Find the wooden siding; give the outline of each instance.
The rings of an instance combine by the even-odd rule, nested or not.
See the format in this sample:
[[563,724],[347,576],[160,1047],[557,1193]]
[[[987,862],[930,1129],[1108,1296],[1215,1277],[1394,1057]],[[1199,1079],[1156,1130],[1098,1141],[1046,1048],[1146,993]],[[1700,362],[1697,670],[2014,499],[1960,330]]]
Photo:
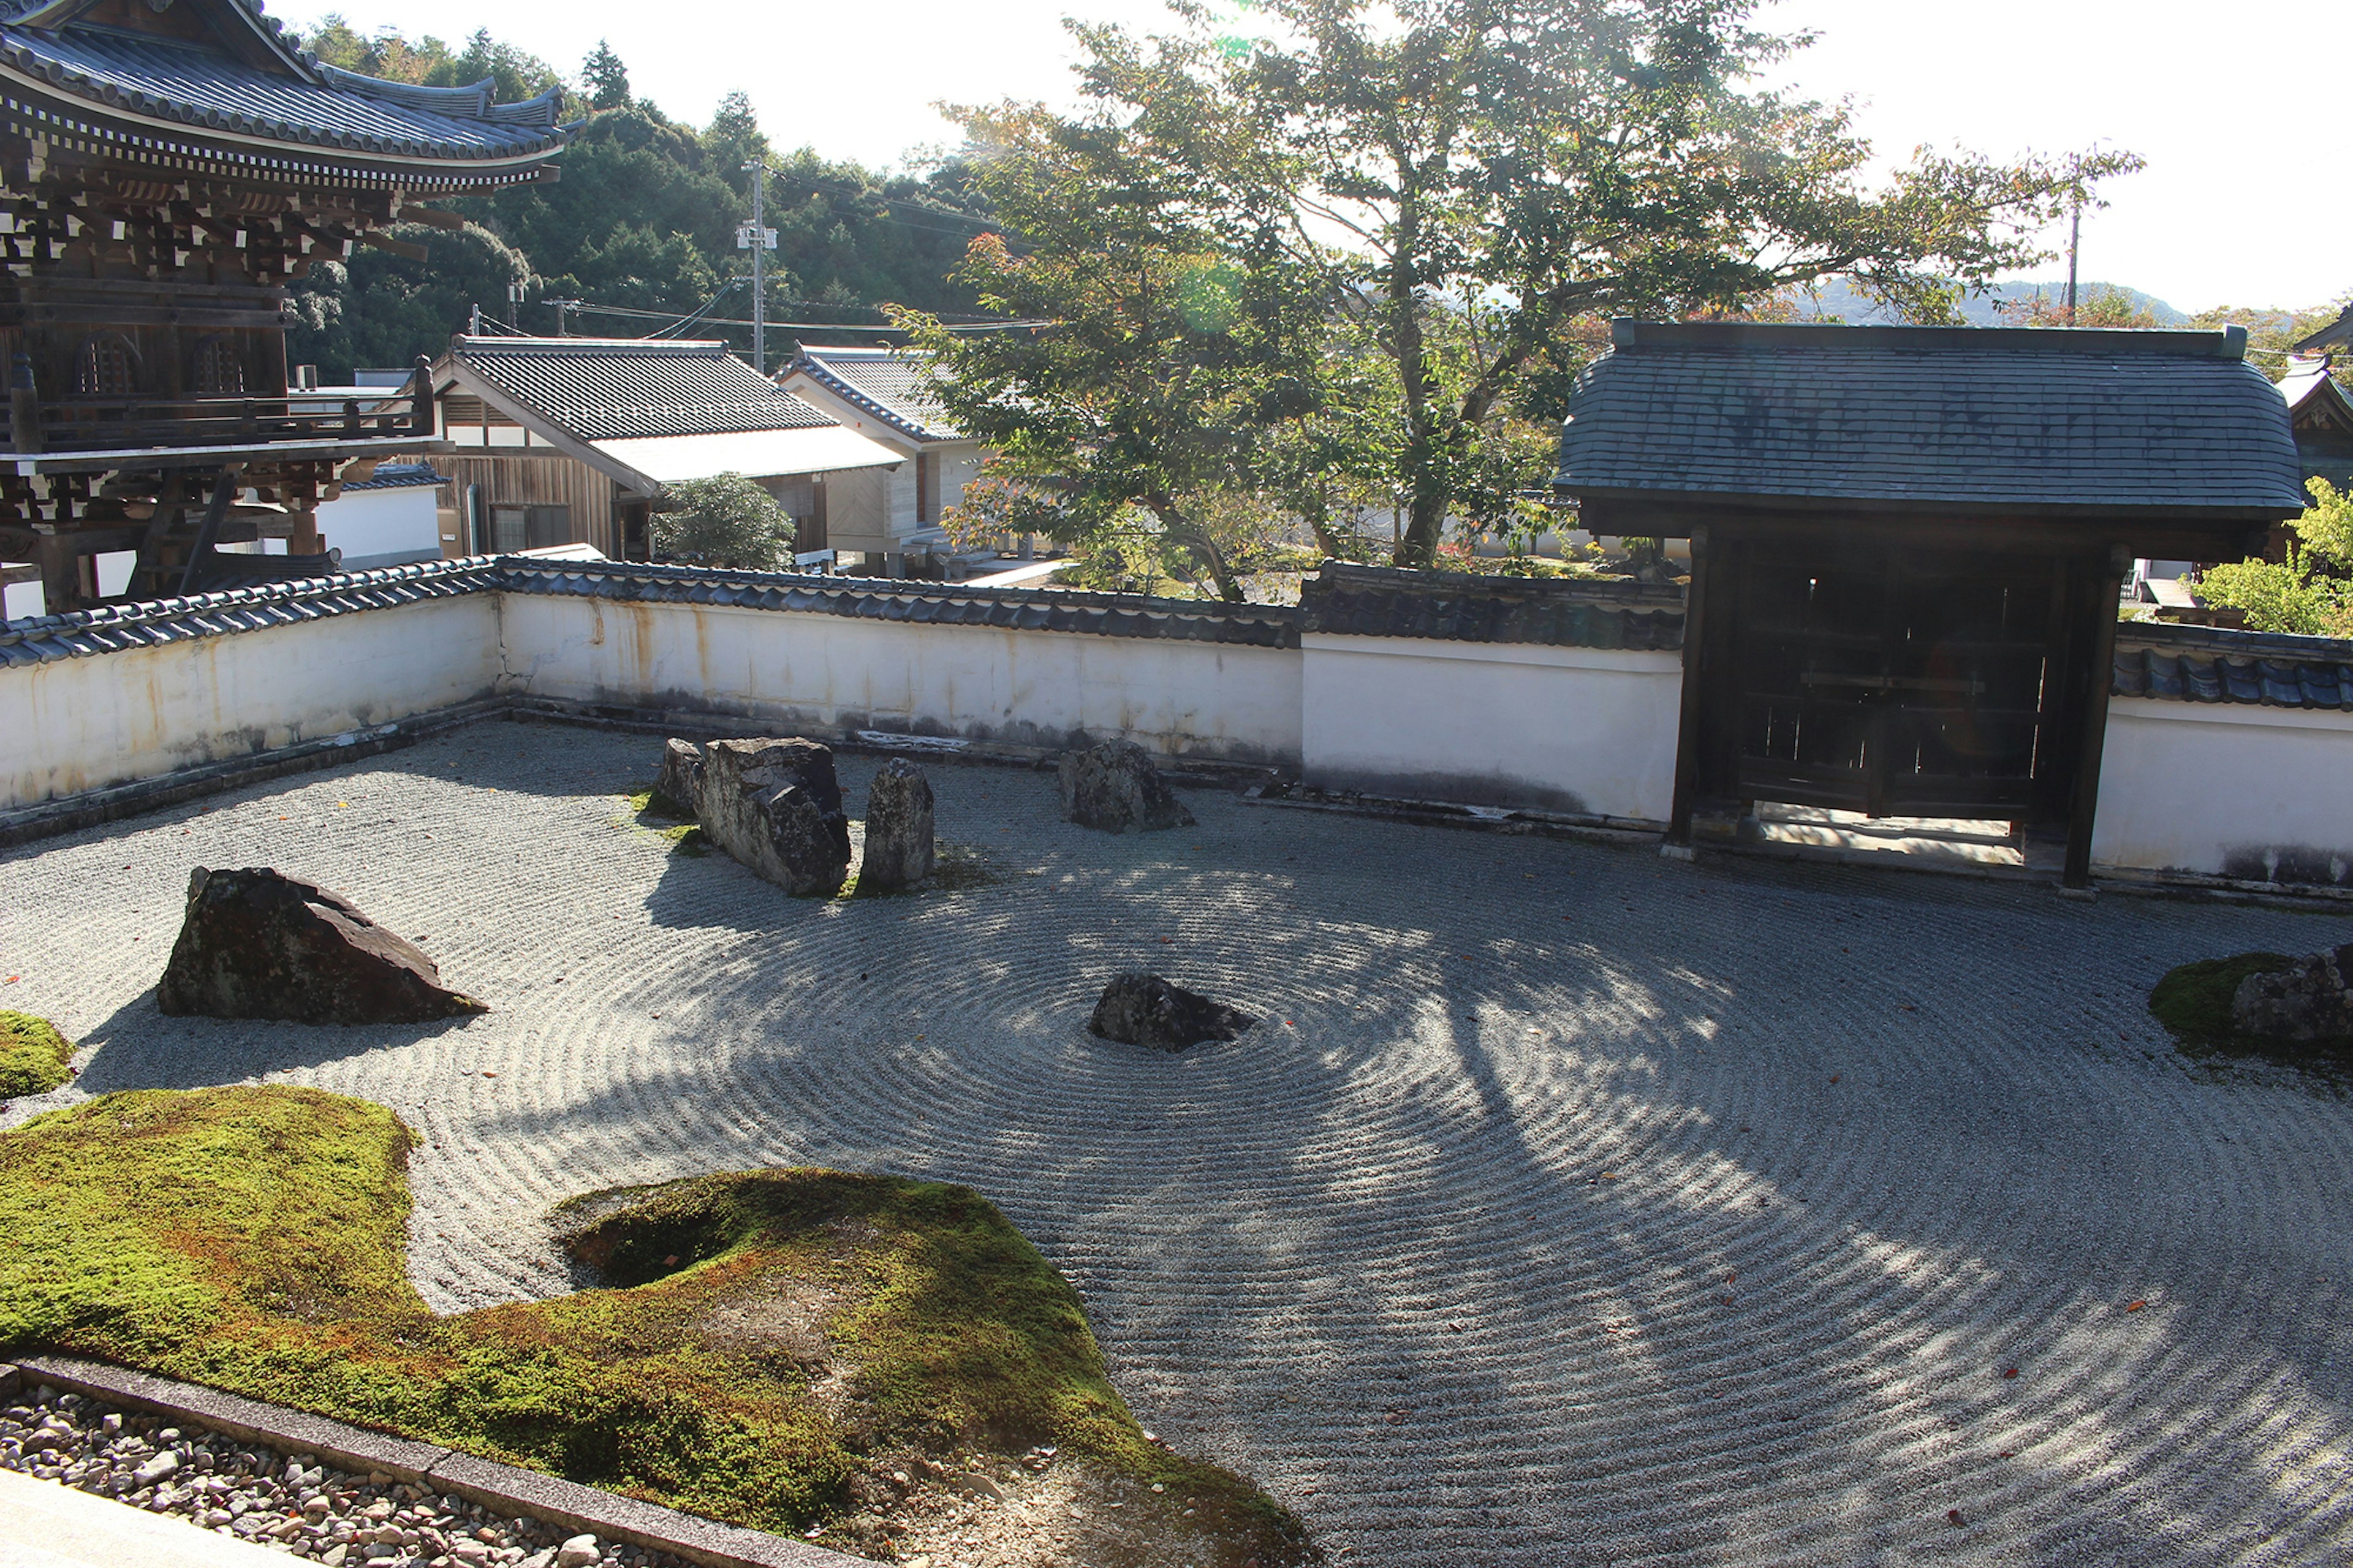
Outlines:
[[552,451],[535,450],[528,454],[517,451],[484,457],[464,453],[434,455],[435,468],[452,476],[445,505],[460,518],[457,542],[442,541],[446,553],[466,554],[473,548],[465,525],[464,498],[467,486],[480,487],[481,506],[561,505],[571,510],[570,540],[587,542],[612,559],[624,556],[615,482],[582,462]]

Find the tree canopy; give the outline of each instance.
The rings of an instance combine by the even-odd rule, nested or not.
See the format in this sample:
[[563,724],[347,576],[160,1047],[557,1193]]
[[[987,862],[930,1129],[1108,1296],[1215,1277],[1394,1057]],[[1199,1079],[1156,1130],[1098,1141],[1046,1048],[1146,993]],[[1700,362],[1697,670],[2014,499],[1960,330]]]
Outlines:
[[[1875,184],[1847,106],[1798,100],[1754,84],[1803,39],[1757,30],[1744,0],[1261,0],[1266,37],[1223,37],[1204,7],[1182,5],[1177,33],[1144,38],[1119,27],[1076,26],[1090,109],[1073,117],[1019,103],[959,110],[1007,240],[978,242],[960,277],[993,305],[1043,310],[1075,289],[1122,300],[1128,360],[1183,359],[1205,335],[1226,338],[1213,403],[1253,385],[1269,417],[1231,449],[1230,487],[1259,493],[1320,474],[1385,492],[1406,511],[1399,563],[1429,565],[1450,518],[1501,526],[1542,477],[1542,439],[1600,317],[1739,313],[1790,287],[1841,275],[1917,321],[1946,321],[1960,293],[2041,257],[2034,236],[2098,180],[2138,165],[2128,153],[2002,162],[1927,150]],[[1052,470],[1082,512],[1105,493],[1097,476],[1132,468],[1140,441],[1113,396],[1075,420],[1061,389],[1109,325],[1064,317],[1030,349],[933,334],[957,416],[1008,447],[1002,478],[1041,481]],[[1211,329],[1166,301],[1167,288],[1212,277],[1221,298],[1280,302]],[[1193,381],[1167,380],[1170,395],[1195,396]]]
[[[595,309],[573,316],[574,330],[637,336],[718,300],[692,331],[749,346],[750,296],[747,282],[719,293],[750,268],[733,237],[752,208],[747,163],[759,158],[776,171],[766,194],[768,223],[780,232],[769,278],[772,320],[843,323],[843,331],[879,325],[878,304],[894,300],[948,313],[973,310],[971,292],[945,281],[971,237],[987,227],[985,201],[968,170],[955,163],[923,173],[885,174],[805,150],[780,155],[770,148],[745,94],[729,93],[705,129],[678,123],[630,92],[625,61],[601,41],[573,84],[547,63],[480,31],[461,47],[387,29],[364,36],[332,15],[302,42],[330,64],[393,79],[444,86],[495,78],[501,102],[564,88],[565,117],[586,120],[559,160],[564,177],[451,204],[480,234],[424,238],[433,258],[424,266],[370,252],[315,271],[300,284],[288,352],[338,381],[360,365],[395,366],[439,353],[476,304],[493,320],[508,320],[508,282],[523,281],[528,298],[514,325],[532,333],[555,330],[552,299],[581,300]],[[478,255],[485,240],[499,247],[495,262]]]
[[651,519],[652,542],[658,558],[745,571],[777,570],[788,564],[795,536],[794,522],[783,505],[754,481],[739,474],[731,473],[670,485],[666,499],[671,509],[655,511]]

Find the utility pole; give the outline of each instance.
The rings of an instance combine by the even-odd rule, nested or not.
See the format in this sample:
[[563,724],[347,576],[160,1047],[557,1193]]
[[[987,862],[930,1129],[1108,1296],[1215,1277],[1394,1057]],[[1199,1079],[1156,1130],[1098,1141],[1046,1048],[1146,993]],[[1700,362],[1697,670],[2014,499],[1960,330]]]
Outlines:
[[568,336],[565,316],[566,310],[580,309],[586,302],[578,300],[551,299],[543,301],[554,307],[555,311],[556,335],[560,338]]
[[2068,252],[2068,272],[2065,298],[2065,322],[2070,328],[2076,324],[2078,260],[2082,199],[2079,193],[2073,203],[2071,220],[2071,233]]
[[750,223],[737,230],[737,247],[752,252],[754,273],[754,367],[765,377],[767,374],[765,348],[765,260],[766,252],[776,248],[776,230],[764,226],[764,183],[768,172],[762,162],[756,159],[744,163],[743,170],[752,174],[753,216]]

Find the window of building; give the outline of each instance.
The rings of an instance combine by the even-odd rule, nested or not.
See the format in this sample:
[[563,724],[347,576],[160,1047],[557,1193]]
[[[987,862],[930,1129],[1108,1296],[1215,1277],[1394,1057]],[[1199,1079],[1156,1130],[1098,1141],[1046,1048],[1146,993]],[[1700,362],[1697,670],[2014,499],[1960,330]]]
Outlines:
[[201,341],[195,351],[193,379],[199,395],[236,395],[246,391],[244,364],[234,341],[225,336],[213,336]]
[[138,391],[138,356],[128,340],[120,333],[94,334],[84,342],[77,359],[75,390],[82,395],[131,396]]
[[493,552],[504,553],[563,544],[572,541],[568,506],[536,505],[533,506],[491,506],[491,536],[488,548]]

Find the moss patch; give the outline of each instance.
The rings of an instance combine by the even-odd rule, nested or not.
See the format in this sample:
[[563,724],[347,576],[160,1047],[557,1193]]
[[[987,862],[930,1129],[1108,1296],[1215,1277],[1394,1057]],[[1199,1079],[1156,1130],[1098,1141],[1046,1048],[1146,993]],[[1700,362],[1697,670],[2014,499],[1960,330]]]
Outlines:
[[0,1100],[45,1092],[66,1082],[70,1076],[69,1062],[75,1047],[48,1020],[20,1012],[0,1010]]
[[973,846],[936,839],[934,873],[918,886],[879,892],[860,892],[856,858],[841,889],[833,896],[837,899],[901,897],[917,897],[931,893],[971,891],[1009,879],[982,849]]
[[2226,958],[2200,961],[2178,966],[2159,980],[2149,994],[2148,1009],[2173,1035],[2183,1048],[2194,1054],[2268,1055],[2275,1053],[2278,1044],[2242,1034],[2232,1024],[2232,1003],[2240,984],[2250,974],[2275,973],[2286,969],[2293,960],[2274,952],[2252,952]]
[[710,851],[710,843],[691,812],[682,807],[649,784],[627,792],[624,796],[630,808],[629,825],[664,840],[674,851],[692,857],[702,857]]
[[410,1131],[379,1105],[309,1089],[268,1086],[119,1093],[44,1115],[0,1137],[0,1356],[41,1348],[89,1354],[447,1445],[754,1528],[798,1531],[843,1513],[854,1481],[905,1453],[1007,1457],[1046,1444],[1112,1475],[1166,1485],[1158,1525],[1188,1532],[1184,1561],[1269,1567],[1314,1558],[1295,1521],[1242,1479],[1148,1443],[1108,1379],[1075,1292],[991,1204],[963,1186],[811,1170],[755,1172],[595,1195],[558,1210],[559,1237],[609,1288],[437,1319],[404,1273]]

